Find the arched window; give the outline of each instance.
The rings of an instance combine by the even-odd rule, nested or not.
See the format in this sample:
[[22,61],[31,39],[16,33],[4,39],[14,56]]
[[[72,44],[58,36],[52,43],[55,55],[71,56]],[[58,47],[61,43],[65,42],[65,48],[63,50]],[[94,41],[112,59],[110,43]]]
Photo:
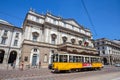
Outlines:
[[33,41],[37,41],[39,34],[40,33],[34,32],[31,34],[33,35],[32,38]]
[[5,51],[4,50],[0,50],[0,63],[4,63],[3,62]]
[[80,39],[79,41],[79,45],[82,45],[82,41]]
[[35,47],[34,52],[37,52],[37,49]]
[[88,47],[89,45],[89,43],[85,41],[84,44],[84,46]]
[[56,34],[52,34],[51,37],[51,44],[55,44],[57,35]]
[[72,38],[71,40],[72,44],[75,44],[75,39]]
[[64,43],[66,43],[67,39],[67,37],[65,35],[63,38],[62,36],[63,42]]

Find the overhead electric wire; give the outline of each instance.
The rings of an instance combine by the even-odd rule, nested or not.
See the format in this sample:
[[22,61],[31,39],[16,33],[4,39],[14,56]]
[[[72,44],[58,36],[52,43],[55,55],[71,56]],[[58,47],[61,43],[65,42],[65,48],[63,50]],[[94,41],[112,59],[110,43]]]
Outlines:
[[88,18],[90,22],[91,26],[92,26],[96,36],[97,36],[97,33],[94,26],[93,22],[89,13],[85,4],[83,0],[81,0],[83,6],[88,16]]

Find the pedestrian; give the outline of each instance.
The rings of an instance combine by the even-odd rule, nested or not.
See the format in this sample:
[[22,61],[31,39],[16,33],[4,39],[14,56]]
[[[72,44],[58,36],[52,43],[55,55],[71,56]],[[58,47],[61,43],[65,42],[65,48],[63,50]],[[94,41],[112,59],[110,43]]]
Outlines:
[[13,65],[13,69],[15,69],[16,61],[17,60],[14,60]]
[[24,66],[24,61],[22,61],[21,64],[21,70],[23,70]]
[[41,66],[41,61],[39,61],[39,70]]

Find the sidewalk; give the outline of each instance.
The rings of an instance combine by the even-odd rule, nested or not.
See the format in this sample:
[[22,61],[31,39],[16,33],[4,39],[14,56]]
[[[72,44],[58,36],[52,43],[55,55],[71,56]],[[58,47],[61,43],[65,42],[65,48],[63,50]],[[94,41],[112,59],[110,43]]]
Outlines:
[[22,71],[20,70],[0,70],[0,80],[3,79],[13,78],[22,77],[35,76],[39,76],[44,75],[53,74],[46,68],[42,68],[38,69],[27,69]]

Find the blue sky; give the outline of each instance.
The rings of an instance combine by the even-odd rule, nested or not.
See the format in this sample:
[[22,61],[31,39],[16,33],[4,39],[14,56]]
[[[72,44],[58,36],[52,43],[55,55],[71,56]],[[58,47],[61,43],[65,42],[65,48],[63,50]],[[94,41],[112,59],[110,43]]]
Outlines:
[[120,0],[84,0],[84,2],[86,6],[90,16],[94,25],[95,26],[92,26],[89,20],[85,10],[81,2],[81,0],[0,0],[0,18],[6,20],[16,26],[21,27],[22,24],[26,14],[29,10],[31,8],[35,9],[36,12],[40,13],[44,13],[44,14],[48,11],[57,16],[60,16],[64,18],[72,18],[76,20],[79,24],[83,25],[91,30],[93,34],[93,38],[96,39],[101,38],[116,39],[120,39]]

